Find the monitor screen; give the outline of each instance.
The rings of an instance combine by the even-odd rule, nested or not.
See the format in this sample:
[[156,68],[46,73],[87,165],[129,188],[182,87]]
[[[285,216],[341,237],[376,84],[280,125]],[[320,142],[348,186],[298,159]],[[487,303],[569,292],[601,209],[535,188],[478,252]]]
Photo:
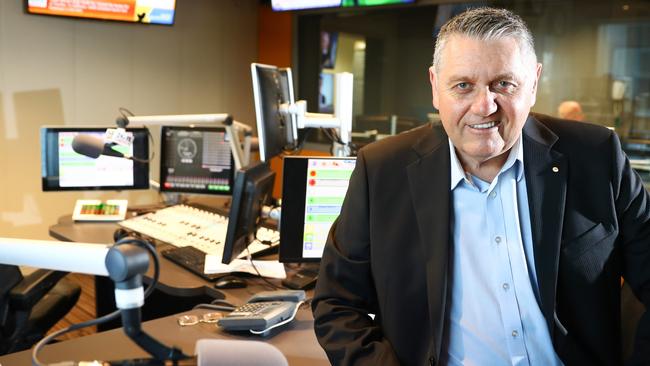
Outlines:
[[230,195],[232,191],[234,170],[234,160],[225,127],[213,126],[208,127],[194,126],[163,126],[161,130],[160,191],[201,194]]
[[289,156],[284,158],[283,177],[283,187],[280,235],[280,262],[302,262],[319,261],[331,226],[339,214],[347,191],[349,180],[356,163],[356,159],[348,157],[309,157]]
[[267,163],[257,163],[239,170],[236,176],[229,216],[226,238],[223,253],[222,262],[227,264],[240,255],[255,238],[256,233],[262,222],[261,215],[262,208],[273,203],[272,193],[275,175]]
[[291,69],[281,69],[274,66],[253,63],[251,67],[257,126],[260,149],[260,157],[262,161],[269,161],[273,156],[281,155],[283,151],[293,149],[297,139],[297,126],[293,117],[287,118],[283,117],[278,110],[281,103],[294,103],[293,83]]
[[[94,127],[43,127],[40,132],[42,191],[84,190],[106,190],[149,189],[149,162],[138,162],[124,158],[101,155],[95,159],[81,155],[73,151],[72,144],[74,137],[80,134],[104,138],[106,128]],[[113,145],[112,149],[139,159],[147,161],[149,157],[149,143],[147,130],[143,128],[128,128],[127,133],[133,136],[134,140],[131,146]]]
[[61,0],[26,0],[26,11],[30,14],[34,14],[95,19],[156,24],[170,25],[174,23],[175,7],[175,0],[85,0],[81,1]]
[[389,5],[398,4],[407,4],[412,3],[416,0],[342,0],[341,5],[344,7],[367,6]]
[[272,0],[272,9],[276,11],[297,10],[311,9],[318,8],[337,7],[341,5],[341,0]]

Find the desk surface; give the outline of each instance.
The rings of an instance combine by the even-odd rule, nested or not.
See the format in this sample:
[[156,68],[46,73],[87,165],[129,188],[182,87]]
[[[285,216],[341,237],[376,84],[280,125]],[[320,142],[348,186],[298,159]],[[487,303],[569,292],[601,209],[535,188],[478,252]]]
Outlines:
[[[213,324],[202,323],[192,326],[182,327],[177,324],[177,315],[170,316],[143,323],[143,329],[148,333],[166,345],[173,345],[182,349],[185,354],[194,354],[194,348],[197,340],[206,338],[219,339],[230,339],[263,340],[277,347],[285,356],[288,360],[290,365],[330,365],[324,352],[317,343],[313,330],[313,320],[309,310],[304,308],[298,312],[296,319],[276,332],[266,337],[250,335],[237,335],[226,333]],[[47,346],[38,357],[43,362],[50,363],[73,360],[77,361],[100,360],[117,360],[148,357],[147,353],[142,350],[125,335],[120,328]],[[31,365],[31,350],[29,350],[0,357],[0,364],[4,366]],[[185,312],[181,314],[201,314],[210,311],[202,309]]]
[[[286,326],[266,337],[228,334],[212,324],[203,324],[187,327],[181,327],[176,323],[177,315],[160,318],[143,323],[144,330],[165,344],[180,347],[187,354],[193,354],[195,342],[203,338],[264,340],[280,349],[292,365],[329,365],[326,355],[317,342],[313,329],[313,318],[309,308],[303,307],[298,313],[296,319]],[[41,361],[52,362],[71,359],[80,360],[100,359],[105,360],[115,360],[146,356],[148,355],[124,335],[121,328],[50,345],[42,352]],[[215,298],[221,297],[220,293],[225,294],[226,300],[236,305],[244,303],[255,292],[271,289],[260,279],[248,279],[249,285],[246,289],[226,290],[216,290],[211,282],[206,281],[171,262],[161,256],[160,261],[161,266],[160,279],[157,288],[171,295],[180,296],[193,296],[205,294]],[[58,240],[104,244],[113,242],[113,233],[119,226],[113,223],[75,223],[70,216],[63,216],[56,225],[50,226],[50,235]],[[0,365],[30,365],[31,350],[0,357]],[[204,310],[194,310],[180,314],[199,314],[208,311]]]

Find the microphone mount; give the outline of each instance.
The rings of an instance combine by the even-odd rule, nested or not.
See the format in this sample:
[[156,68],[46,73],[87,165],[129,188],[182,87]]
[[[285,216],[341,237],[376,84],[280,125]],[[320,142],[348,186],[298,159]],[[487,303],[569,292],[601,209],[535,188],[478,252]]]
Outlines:
[[68,242],[6,238],[0,237],[0,263],[11,265],[23,265],[52,270],[80,273],[101,276],[108,276],[115,284],[115,297],[116,305],[121,314],[124,330],[127,336],[158,361],[177,361],[191,358],[177,348],[165,346],[142,330],[140,308],[144,303],[143,276],[149,267],[149,255],[145,249],[136,245],[127,243],[112,245],[105,245],[89,243],[72,243]]

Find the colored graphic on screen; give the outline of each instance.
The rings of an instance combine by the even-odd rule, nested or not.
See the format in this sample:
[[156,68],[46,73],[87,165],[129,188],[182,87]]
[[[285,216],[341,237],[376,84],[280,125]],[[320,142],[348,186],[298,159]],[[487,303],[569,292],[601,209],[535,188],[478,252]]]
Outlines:
[[[60,187],[64,187],[121,186],[131,186],[134,184],[133,161],[127,159],[102,155],[95,159],[90,158],[79,154],[72,150],[72,141],[79,132],[59,132],[58,137],[58,157],[59,183]],[[116,145],[111,148],[126,155],[133,156],[133,146],[124,146]],[[84,132],[84,134],[97,136],[104,139],[104,132]],[[127,132],[132,136],[132,132]]]
[[233,180],[233,161],[229,139],[224,128],[220,127],[196,127],[164,126],[162,130],[161,171],[160,183],[162,191],[168,191],[186,193],[209,194],[230,194]]
[[292,10],[298,10],[320,8],[332,7],[336,7],[341,5],[341,0],[272,0],[272,9],[277,11]]
[[341,4],[343,7],[366,6],[376,6],[383,5],[400,4],[404,4],[413,3],[415,0],[342,0]]
[[320,258],[331,226],[338,216],[346,194],[350,177],[356,163],[356,159],[324,159],[309,159],[306,183],[304,228],[303,245],[303,258]]
[[175,5],[175,0],[27,0],[27,13],[36,14],[73,17],[144,23],[170,25],[174,23]]

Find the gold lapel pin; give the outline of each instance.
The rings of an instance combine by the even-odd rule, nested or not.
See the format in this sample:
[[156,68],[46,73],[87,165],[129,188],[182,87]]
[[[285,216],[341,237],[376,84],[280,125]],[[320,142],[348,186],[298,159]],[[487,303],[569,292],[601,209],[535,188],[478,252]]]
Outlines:
[[557,166],[553,166],[555,167],[552,167],[552,171],[555,173],[559,172],[559,168]]

